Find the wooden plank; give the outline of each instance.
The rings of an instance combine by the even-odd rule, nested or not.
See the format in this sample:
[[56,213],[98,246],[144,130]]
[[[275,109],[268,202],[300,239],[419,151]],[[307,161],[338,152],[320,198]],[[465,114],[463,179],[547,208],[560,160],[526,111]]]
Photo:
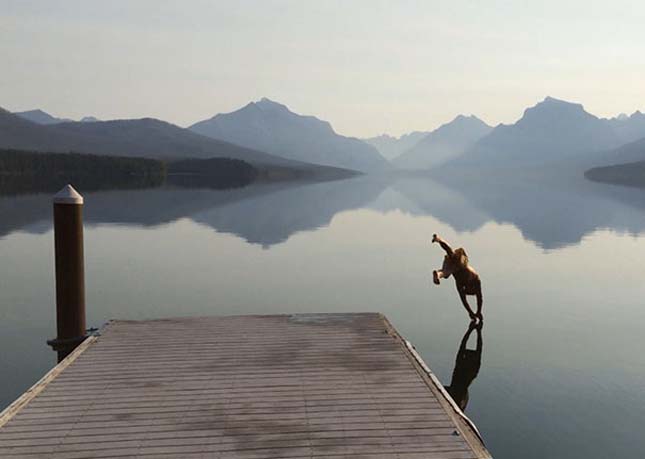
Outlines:
[[381,314],[304,314],[300,315],[191,318],[144,321],[112,321],[99,336],[91,338],[0,415],[0,456],[10,458],[76,458],[141,457],[296,458],[375,457],[463,459],[490,457],[472,424],[447,397],[427,366]]
[[29,403],[39,395],[47,386],[79,357],[97,338],[95,336],[91,336],[86,339],[71,353],[56,366],[46,374],[22,395],[0,413],[0,429],[14,416]]

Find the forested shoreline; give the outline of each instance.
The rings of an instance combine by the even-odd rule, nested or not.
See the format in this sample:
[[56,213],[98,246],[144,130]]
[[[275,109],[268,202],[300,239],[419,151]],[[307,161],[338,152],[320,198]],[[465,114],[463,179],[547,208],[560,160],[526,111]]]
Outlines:
[[214,158],[206,160],[184,160],[169,162],[155,159],[131,157],[98,155],[78,153],[49,153],[7,149],[0,149],[0,194],[17,194],[56,191],[69,182],[80,190],[93,191],[108,189],[135,189],[161,186],[169,180],[172,185],[205,187],[219,189],[244,186],[252,182],[258,175],[258,171],[251,165],[243,161],[224,158]]
[[251,165],[241,160],[225,158],[214,158],[210,159],[189,159],[167,162],[167,182],[172,185],[191,188],[205,188],[222,189],[243,187],[255,181],[259,175],[259,171]]
[[629,163],[593,168],[585,172],[585,177],[590,180],[610,184],[634,187],[645,188],[645,161],[638,161]]

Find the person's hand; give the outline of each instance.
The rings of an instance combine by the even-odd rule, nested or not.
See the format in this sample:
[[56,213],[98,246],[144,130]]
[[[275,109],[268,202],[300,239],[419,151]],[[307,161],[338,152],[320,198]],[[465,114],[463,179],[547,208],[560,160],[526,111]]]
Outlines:
[[433,243],[437,242],[438,238],[437,234],[433,234],[432,240],[432,244]]

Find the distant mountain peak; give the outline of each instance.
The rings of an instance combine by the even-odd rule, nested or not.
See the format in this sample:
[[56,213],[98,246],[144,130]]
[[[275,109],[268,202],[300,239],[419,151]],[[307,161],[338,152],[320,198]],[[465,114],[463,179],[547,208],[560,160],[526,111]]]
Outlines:
[[383,133],[379,135],[372,138],[373,139],[392,140],[398,140],[400,137],[393,136],[389,134],[385,133]]
[[287,106],[278,102],[272,100],[266,97],[262,97],[259,101],[252,103],[255,105],[263,109],[276,109],[290,111]]
[[568,101],[563,99],[556,98],[551,96],[546,96],[543,101],[539,102],[538,103],[537,105],[543,104],[562,105],[582,105],[577,103]]
[[410,148],[394,159],[394,164],[403,169],[427,169],[446,162],[459,155],[492,130],[490,126],[474,115],[468,115],[460,114],[451,121],[440,126],[426,135]]
[[52,116],[40,109],[34,109],[32,110],[28,110],[20,113],[29,114],[34,114]]
[[386,158],[391,160],[399,156],[406,151],[414,146],[426,136],[430,132],[424,131],[413,131],[401,135],[397,137],[386,133],[374,137],[362,139],[363,141],[373,146]]
[[645,117],[645,116],[640,110],[636,110],[636,111],[629,115],[624,112],[620,113],[617,115],[611,118],[606,118],[607,121],[612,122],[627,122],[635,120],[641,118]]
[[595,116],[585,111],[582,104],[570,102],[547,96],[544,100],[531,107],[525,109],[522,118],[516,123],[519,127],[528,124],[560,121],[564,118],[571,119],[577,119],[590,118],[597,119]]
[[622,142],[626,144],[641,139],[645,137],[645,115],[638,110],[629,115],[622,113],[613,118],[603,120],[610,125],[619,137]]
[[579,103],[572,102],[561,99],[555,98],[551,96],[546,96],[544,100],[540,102],[531,108],[543,106],[552,107],[574,107],[578,108],[583,109],[583,105]]
[[523,115],[516,123],[508,125],[500,125],[453,161],[452,165],[484,167],[507,167],[543,165],[563,160],[579,160],[592,153],[612,148],[620,144],[620,140],[610,122],[601,119],[586,111],[582,104],[569,102],[548,96],[544,100],[525,110]]
[[[74,122],[74,120],[67,118],[59,118],[52,115],[46,112],[41,109],[34,109],[21,112],[15,112],[14,114],[22,118],[35,123],[43,125],[50,125],[63,123]],[[96,122],[100,120],[92,116],[86,116],[79,121],[84,122]]]
[[448,125],[454,123],[474,122],[484,124],[488,124],[473,114],[468,115],[460,114],[459,114],[450,122],[445,124]]
[[35,123],[47,125],[48,124],[55,124],[63,122],[71,121],[72,120],[59,118],[53,116],[46,112],[40,109],[34,109],[21,112],[16,112],[15,114],[22,118]]
[[374,147],[354,138],[338,135],[328,122],[309,115],[301,115],[292,111],[285,105],[264,97],[259,100],[248,104],[242,108],[231,113],[219,114],[210,119],[193,124],[189,129],[206,136],[261,151],[265,151],[289,159],[361,171],[381,171],[389,168],[389,164]]

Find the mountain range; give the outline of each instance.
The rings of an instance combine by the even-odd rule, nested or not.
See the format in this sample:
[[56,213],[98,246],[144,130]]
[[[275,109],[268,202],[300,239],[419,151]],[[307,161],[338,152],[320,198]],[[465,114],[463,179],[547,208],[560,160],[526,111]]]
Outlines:
[[526,109],[521,119],[511,125],[499,125],[465,152],[451,162],[453,165],[485,167],[506,167],[543,165],[582,156],[589,153],[611,149],[620,144],[620,139],[608,122],[586,112],[582,105],[563,101],[548,97],[545,100],[530,108]]
[[552,165],[563,162],[570,164],[577,163],[579,167],[600,164],[609,164],[621,161],[637,161],[645,159],[645,151],[637,141],[645,138],[645,115],[638,111],[629,116],[623,114],[615,118],[601,119],[585,111],[583,105],[548,97],[534,106],[526,109],[522,117],[515,123],[508,125],[501,124],[493,128],[474,116],[460,116],[430,132],[416,132],[396,138],[386,135],[365,139],[390,158],[393,165],[400,169],[413,170],[426,170],[443,166],[501,168]]
[[244,160],[253,164],[304,168],[322,165],[371,173],[387,171],[392,168],[425,170],[444,167],[502,169],[556,165],[564,163],[575,166],[580,173],[589,168],[645,160],[645,115],[638,111],[629,116],[623,115],[608,119],[596,117],[579,104],[547,97],[534,106],[526,109],[518,121],[511,124],[501,124],[493,128],[475,116],[460,116],[432,131],[417,131],[397,138],[386,135],[361,140],[337,134],[328,121],[295,113],[286,106],[265,98],[230,113],[219,114],[184,128],[154,118],[102,121],[89,117],[80,122],[54,117],[41,110],[32,110],[15,114],[0,109],[0,147],[38,151],[67,152],[72,151],[99,154],[148,157],[165,159],[225,157]]
[[361,139],[365,142],[373,146],[388,160],[392,160],[399,156],[417,144],[422,139],[430,133],[429,131],[416,131],[397,137],[391,136],[387,134],[383,134],[375,137]]
[[607,122],[612,128],[622,143],[629,143],[645,137],[645,115],[639,111],[635,111],[632,115],[628,116],[624,114],[614,118],[608,119]]
[[329,122],[320,120],[316,117],[299,115],[288,109],[285,105],[264,98],[257,102],[252,102],[240,109],[230,113],[216,115],[210,119],[198,122],[189,127],[191,131],[206,136],[290,159],[366,172],[379,172],[390,168],[389,162],[372,146],[356,138],[346,137],[338,134],[334,131]]
[[279,174],[285,168],[296,172],[319,173],[328,177],[338,172],[339,176],[346,177],[346,171],[291,160],[199,135],[189,130],[153,118],[87,122],[65,122],[50,124],[37,124],[0,108],[0,148],[50,152],[75,152],[107,155],[152,158],[169,160],[191,158],[228,158],[242,160],[262,169],[280,167]]
[[460,155],[489,133],[493,128],[475,116],[467,116],[459,115],[454,120],[439,127],[422,138],[413,146],[394,159],[393,163],[400,169],[428,169],[443,164]]
[[205,158],[226,156],[235,159],[248,159],[255,162],[279,163],[284,164],[284,159],[201,136],[169,123],[150,118],[134,120],[118,120],[88,123],[78,122],[69,122],[49,124],[36,124],[0,108],[0,148],[9,148],[38,151],[67,152],[71,151],[98,154],[163,158],[181,158],[186,157]]
[[[33,110],[23,111],[14,113],[22,118],[35,123],[45,125],[57,124],[62,123],[69,122],[73,122],[74,120],[66,118],[58,118],[54,116],[39,109],[35,109]],[[92,122],[99,121],[96,117],[90,116],[86,116],[80,119],[81,122]]]

